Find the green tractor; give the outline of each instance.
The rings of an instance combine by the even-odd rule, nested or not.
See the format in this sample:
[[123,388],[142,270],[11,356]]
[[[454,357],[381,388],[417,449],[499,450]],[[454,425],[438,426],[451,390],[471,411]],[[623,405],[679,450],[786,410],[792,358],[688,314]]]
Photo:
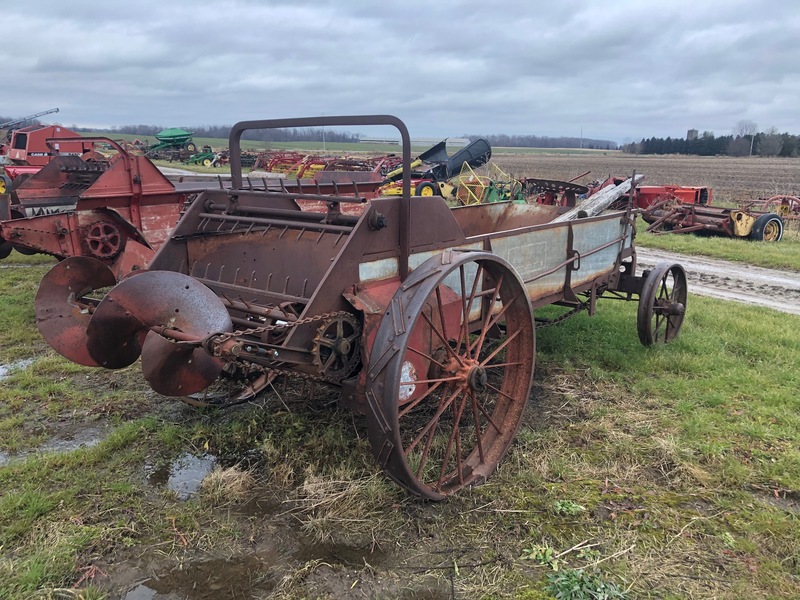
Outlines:
[[200,151],[190,156],[182,161],[187,164],[201,165],[205,167],[209,167],[213,165],[217,156],[216,154],[209,145],[204,145]]

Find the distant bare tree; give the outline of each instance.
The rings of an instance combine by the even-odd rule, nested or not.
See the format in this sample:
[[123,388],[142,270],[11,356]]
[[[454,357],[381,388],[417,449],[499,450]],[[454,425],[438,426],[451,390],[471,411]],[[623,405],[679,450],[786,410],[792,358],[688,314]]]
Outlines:
[[748,120],[741,120],[736,123],[733,129],[734,138],[735,137],[749,138],[749,155],[752,155],[754,137],[758,131],[758,126],[754,121]]
[[733,129],[734,136],[747,137],[754,135],[758,132],[758,128],[757,124],[753,121],[749,120],[741,120],[736,123]]
[[763,156],[776,156],[780,154],[783,146],[783,137],[774,126],[768,129],[765,133],[761,134],[758,146],[758,153]]

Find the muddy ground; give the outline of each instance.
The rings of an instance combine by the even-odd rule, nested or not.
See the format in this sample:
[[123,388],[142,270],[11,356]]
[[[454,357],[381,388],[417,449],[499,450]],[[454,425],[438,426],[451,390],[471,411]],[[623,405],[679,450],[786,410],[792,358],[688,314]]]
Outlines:
[[690,293],[767,307],[787,313],[800,315],[800,273],[763,268],[699,256],[690,257],[653,249],[637,248],[638,265],[642,268],[651,268],[662,262],[679,262],[686,270]]

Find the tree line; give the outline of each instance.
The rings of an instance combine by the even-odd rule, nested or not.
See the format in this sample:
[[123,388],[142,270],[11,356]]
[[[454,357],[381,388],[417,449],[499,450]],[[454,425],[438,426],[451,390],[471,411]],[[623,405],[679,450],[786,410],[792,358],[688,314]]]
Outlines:
[[787,133],[780,133],[773,127],[765,132],[737,133],[730,135],[715,136],[712,131],[705,131],[693,139],[668,137],[664,138],[653,137],[621,146],[622,152],[634,154],[682,154],[706,156],[724,155],[735,156],[747,156],[751,155],[793,157],[800,153],[800,136]]
[[[351,133],[319,128],[289,128],[285,129],[273,129],[251,130],[243,132],[242,139],[267,142],[286,142],[325,141],[335,143],[349,143],[358,142],[358,135]],[[110,129],[86,128],[79,128],[73,127],[74,130],[84,132],[99,132],[115,134],[128,134],[153,137],[166,128],[159,125],[149,125],[139,124],[135,125],[115,126]],[[232,126],[222,125],[217,126],[179,127],[193,133],[194,137],[205,138],[219,138],[228,139]]]
[[519,135],[492,134],[488,135],[464,135],[472,141],[479,138],[484,138],[494,147],[517,147],[540,148],[580,148],[593,149],[616,150],[618,147],[617,143],[609,140],[573,137],[554,137],[530,135]]

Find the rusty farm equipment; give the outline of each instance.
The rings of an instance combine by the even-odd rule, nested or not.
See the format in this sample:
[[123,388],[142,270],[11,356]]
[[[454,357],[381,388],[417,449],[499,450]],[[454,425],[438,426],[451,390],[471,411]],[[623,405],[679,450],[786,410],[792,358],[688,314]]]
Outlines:
[[[43,278],[36,299],[36,323],[45,340],[62,355],[83,365],[119,369],[141,360],[143,375],[155,391],[168,396],[189,396],[200,403],[209,389],[225,395],[207,398],[220,405],[238,402],[262,390],[275,373],[325,382],[340,389],[340,402],[366,417],[371,448],[386,474],[410,493],[435,501],[489,478],[514,439],[530,395],[534,369],[536,324],[533,310],[550,304],[562,307],[562,319],[582,309],[594,314],[598,299],[638,300],[637,330],[644,345],[671,341],[683,323],[687,292],[686,277],[681,265],[667,263],[636,276],[635,214],[631,209],[554,223],[566,208],[510,202],[482,203],[450,208],[442,198],[411,196],[410,137],[403,122],[392,116],[358,116],[238,122],[230,133],[232,188],[206,190],[194,200],[146,270],[133,274],[102,294],[115,280],[105,263],[89,257],[66,258]],[[240,160],[240,137],[245,130],[269,128],[394,125],[403,140],[402,195],[368,200],[356,193],[331,195],[253,188],[243,181]]]
[[710,206],[706,204],[683,202],[677,199],[666,199],[652,204],[643,210],[642,217],[649,225],[646,231],[658,234],[675,233],[689,233],[694,232],[738,238],[747,238],[755,241],[778,242],[783,238],[784,222],[782,217],[779,213]]
[[[117,277],[145,267],[179,219],[179,215],[189,197],[207,186],[183,185],[178,189],[146,157],[128,154],[118,143],[102,137],[82,138],[90,145],[97,143],[109,144],[117,153],[108,160],[85,160],[78,156],[54,156],[50,162],[26,180],[10,194],[0,195],[0,258],[4,258],[14,249],[26,254],[43,253],[62,258],[81,256],[96,258]],[[52,137],[47,143],[54,148],[64,140]]]
[[[642,211],[642,218],[648,225],[646,231],[656,234],[679,233],[699,233],[737,238],[747,238],[757,241],[777,242],[782,238],[784,227],[782,211],[788,215],[794,205],[789,197],[779,196],[763,201],[763,206],[757,201],[751,202],[741,208],[729,208],[712,206],[713,190],[705,186],[653,185],[635,185],[631,191],[621,196],[613,206],[621,209],[630,202],[633,207]],[[624,178],[611,175],[607,180],[590,185],[588,197],[621,182]],[[800,200],[796,206],[800,211]]]

